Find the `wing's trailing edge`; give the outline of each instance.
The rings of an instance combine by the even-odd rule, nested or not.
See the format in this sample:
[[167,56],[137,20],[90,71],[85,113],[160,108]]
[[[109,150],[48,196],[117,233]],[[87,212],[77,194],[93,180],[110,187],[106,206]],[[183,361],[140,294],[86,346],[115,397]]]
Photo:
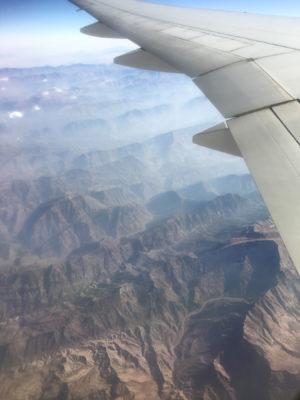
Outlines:
[[[288,114],[295,105],[300,129],[300,104],[297,103],[270,109],[266,109],[229,121],[228,125],[235,140],[245,160],[277,227],[296,266],[300,266],[300,253],[299,249],[300,239],[299,221],[300,213],[300,167],[299,146],[292,133],[293,129],[289,130],[294,121]],[[282,112],[287,116],[286,126],[277,115]]]
[[170,69],[188,75],[218,109],[227,120],[226,125],[194,137],[194,142],[221,151],[243,156],[251,172],[298,271],[300,274],[300,155],[299,151],[300,135],[300,106],[298,102],[300,95],[300,19],[194,9],[156,4],[134,0],[69,0],[92,15],[102,24],[121,37],[127,38],[140,46],[140,50],[117,58],[116,62],[123,65],[164,71]]

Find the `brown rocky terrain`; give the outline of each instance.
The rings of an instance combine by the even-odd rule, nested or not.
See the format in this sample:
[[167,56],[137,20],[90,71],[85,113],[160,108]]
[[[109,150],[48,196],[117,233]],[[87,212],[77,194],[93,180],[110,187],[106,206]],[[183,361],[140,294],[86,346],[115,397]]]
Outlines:
[[299,279],[270,220],[249,226],[249,201],[230,195],[204,204],[197,213],[175,215],[127,238],[115,239],[111,238],[81,246],[66,259],[48,265],[46,261],[25,259],[18,262],[28,265],[3,266],[1,276],[0,385],[3,399],[170,399],[271,399],[292,398],[298,389],[300,376],[299,341],[300,316],[299,309]]
[[[299,387],[300,377],[299,331],[300,325],[299,301],[300,281],[261,200],[248,176],[230,176],[156,194],[158,189],[138,181],[139,171],[135,174],[132,184],[109,185],[91,171],[74,170],[59,176],[9,182],[1,186],[1,220],[4,226],[0,270],[0,397],[6,400],[165,399],[245,400],[252,398],[264,400],[292,399]],[[125,158],[124,171],[129,158]],[[226,193],[226,188],[235,194]]]
[[[0,180],[0,400],[293,400],[300,388],[300,280],[293,266],[252,180],[241,160],[192,147],[190,135],[204,127],[182,129],[188,119],[191,124],[215,122],[217,117],[189,87],[177,88],[181,78],[140,71],[138,77],[134,71],[110,66],[72,66],[64,67],[1,71],[8,77],[0,94],[1,175]],[[14,109],[23,111],[23,117],[17,120],[7,117]],[[184,109],[184,119],[178,115]]]

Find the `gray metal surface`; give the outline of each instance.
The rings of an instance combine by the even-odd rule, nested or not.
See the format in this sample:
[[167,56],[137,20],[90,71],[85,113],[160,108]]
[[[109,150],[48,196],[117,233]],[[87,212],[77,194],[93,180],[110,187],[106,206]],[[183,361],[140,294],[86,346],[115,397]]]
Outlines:
[[99,22],[92,24],[85,27],[81,28],[80,32],[91,36],[106,38],[122,38],[124,37],[117,32],[113,30],[109,27]]
[[249,46],[249,44],[246,40],[244,41],[229,38],[216,35],[202,34],[199,38],[199,36],[192,39],[192,41],[193,41],[201,45],[215,49],[227,52],[230,52]]
[[132,14],[160,20],[170,23],[193,28],[197,28],[217,33],[230,35],[239,38],[246,38],[250,40],[283,46],[286,47],[300,49],[300,27],[298,18],[292,18],[260,15],[245,13],[237,13],[233,12],[196,9],[192,10],[189,8],[163,5],[133,0],[72,0],[71,2],[86,10],[98,19],[102,17],[105,10],[104,5],[114,7],[119,10],[123,10]]
[[297,142],[298,145],[300,145],[300,105],[298,101],[293,101],[282,105],[273,107],[272,110],[285,126],[288,131]]
[[288,53],[291,51],[289,48],[262,43],[261,42],[257,43],[250,42],[248,45],[233,51],[233,53],[241,57],[249,59],[249,58],[254,59],[258,59],[270,56],[279,54]]
[[300,51],[294,52],[270,57],[266,57],[259,60],[257,62],[272,78],[280,84],[295,98],[300,98]]
[[198,134],[193,137],[193,143],[211,149],[225,153],[241,157],[241,153],[236,143],[233,138],[231,133],[227,126],[225,122],[214,127],[204,131]]
[[282,237],[294,263],[300,274],[300,252],[299,248],[300,240],[300,167],[299,146],[276,116],[271,110],[264,110],[228,121],[228,125],[237,144],[251,172],[278,229]]
[[132,51],[121,56],[115,58],[114,61],[116,64],[131,67],[164,72],[168,72],[179,73],[176,69],[159,58],[141,49],[136,50]]
[[224,117],[228,118],[275,104],[281,103],[292,99],[289,95],[253,62],[240,62],[217,70],[200,77],[194,80],[196,84],[218,109]]
[[162,33],[177,37],[183,39],[191,39],[199,37],[205,35],[200,32],[195,30],[180,28],[182,27],[170,27],[170,28],[163,30]]

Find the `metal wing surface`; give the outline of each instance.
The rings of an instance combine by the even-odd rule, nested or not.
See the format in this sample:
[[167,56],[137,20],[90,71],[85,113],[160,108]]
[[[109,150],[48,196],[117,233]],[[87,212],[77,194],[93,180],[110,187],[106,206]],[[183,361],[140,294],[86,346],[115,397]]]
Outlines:
[[116,58],[115,63],[134,67],[161,71],[178,72],[187,74],[216,107],[226,119],[226,123],[194,137],[194,142],[215,149],[244,157],[295,265],[300,274],[300,159],[299,155],[300,131],[300,19],[220,11],[214,11],[162,5],[134,0],[69,0],[94,16],[99,22],[83,29],[84,33],[102,37],[121,37],[129,39],[138,45],[140,49]]

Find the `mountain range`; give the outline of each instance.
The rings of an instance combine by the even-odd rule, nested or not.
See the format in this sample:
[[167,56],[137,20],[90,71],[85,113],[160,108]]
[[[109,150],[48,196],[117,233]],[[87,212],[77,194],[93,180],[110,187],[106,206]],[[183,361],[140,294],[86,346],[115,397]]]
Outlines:
[[[253,181],[242,160],[191,145],[191,135],[218,118],[203,97],[196,97],[194,89],[181,77],[126,69],[121,67],[76,65],[53,68],[0,70],[0,76],[8,77],[0,93],[0,166],[0,399],[11,400],[267,400],[293,399],[300,388],[300,280]],[[174,116],[181,107],[184,114]]]

